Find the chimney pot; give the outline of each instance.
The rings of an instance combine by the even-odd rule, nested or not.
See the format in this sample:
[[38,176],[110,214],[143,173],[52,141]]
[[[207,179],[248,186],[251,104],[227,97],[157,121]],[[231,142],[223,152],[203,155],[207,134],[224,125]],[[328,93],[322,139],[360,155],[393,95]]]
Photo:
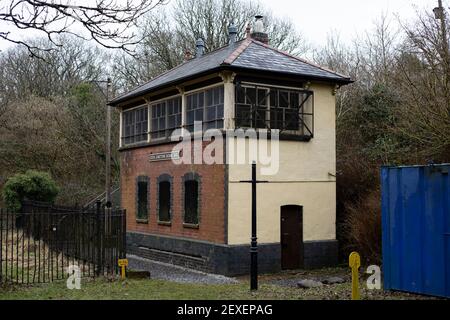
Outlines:
[[192,58],[190,50],[186,49],[185,52],[184,60],[187,61],[191,59]]
[[199,38],[196,43],[196,58],[200,58],[204,53],[204,41],[200,38]]
[[264,32],[264,28],[263,17],[262,15],[256,15],[255,17],[256,21],[255,21],[251,35],[251,39],[252,38],[263,43],[268,44],[269,42],[268,34]]
[[231,24],[228,29],[229,35],[229,44],[232,44],[236,42],[237,32],[237,27],[233,24]]

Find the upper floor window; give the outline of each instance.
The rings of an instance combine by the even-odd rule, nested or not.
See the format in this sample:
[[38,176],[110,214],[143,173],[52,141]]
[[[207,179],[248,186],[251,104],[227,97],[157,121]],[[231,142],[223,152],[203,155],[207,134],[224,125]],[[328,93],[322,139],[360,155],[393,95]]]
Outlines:
[[123,144],[130,144],[138,142],[147,141],[148,137],[148,107],[141,107],[127,111],[124,111],[122,117],[122,140]]
[[155,104],[151,106],[151,132],[150,130],[151,139],[169,138],[173,131],[177,128],[181,128],[182,116],[182,112],[181,97],[178,97],[170,99]]
[[237,84],[236,89],[236,128],[244,127],[253,128],[280,129],[280,133],[309,136],[313,137],[313,92],[306,90],[287,89],[260,85]]
[[196,92],[186,96],[186,127],[190,132],[194,132],[194,121],[203,121],[203,130],[214,128],[223,128],[224,122],[223,123],[224,113],[224,86],[218,86],[212,88]]

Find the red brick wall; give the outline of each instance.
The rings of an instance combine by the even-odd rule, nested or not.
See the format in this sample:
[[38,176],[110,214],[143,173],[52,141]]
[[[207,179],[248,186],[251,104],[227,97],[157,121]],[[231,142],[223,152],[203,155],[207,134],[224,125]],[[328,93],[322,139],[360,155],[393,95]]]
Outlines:
[[[218,243],[225,243],[225,191],[225,166],[221,164],[209,165],[176,165],[170,160],[154,162],[149,161],[150,153],[167,152],[172,150],[173,144],[159,145],[121,151],[121,195],[122,207],[127,210],[127,229],[131,231],[191,238]],[[198,229],[194,229],[183,226],[183,210],[182,177],[189,172],[196,172],[200,177],[200,220]],[[169,174],[173,179],[173,193],[171,226],[157,224],[157,178],[162,174]],[[149,193],[149,201],[148,224],[136,223],[136,177],[141,176],[148,176],[150,180]]]

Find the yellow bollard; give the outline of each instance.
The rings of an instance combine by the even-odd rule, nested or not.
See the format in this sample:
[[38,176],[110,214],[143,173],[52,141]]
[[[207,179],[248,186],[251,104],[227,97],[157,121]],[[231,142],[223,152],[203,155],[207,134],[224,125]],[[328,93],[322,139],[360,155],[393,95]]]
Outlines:
[[359,279],[359,271],[358,271],[361,264],[360,261],[360,255],[356,252],[352,252],[349,257],[349,266],[351,267],[352,271],[352,300],[360,300]]
[[128,259],[119,259],[118,261],[118,265],[121,269],[121,278],[124,279],[125,279],[126,275],[126,268],[128,265]]

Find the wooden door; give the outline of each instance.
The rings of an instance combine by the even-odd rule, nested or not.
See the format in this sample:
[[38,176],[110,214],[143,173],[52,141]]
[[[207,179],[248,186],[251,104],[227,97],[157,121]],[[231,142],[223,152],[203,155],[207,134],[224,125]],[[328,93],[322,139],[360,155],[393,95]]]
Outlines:
[[282,269],[298,269],[303,267],[303,207],[290,205],[281,207],[281,265]]

